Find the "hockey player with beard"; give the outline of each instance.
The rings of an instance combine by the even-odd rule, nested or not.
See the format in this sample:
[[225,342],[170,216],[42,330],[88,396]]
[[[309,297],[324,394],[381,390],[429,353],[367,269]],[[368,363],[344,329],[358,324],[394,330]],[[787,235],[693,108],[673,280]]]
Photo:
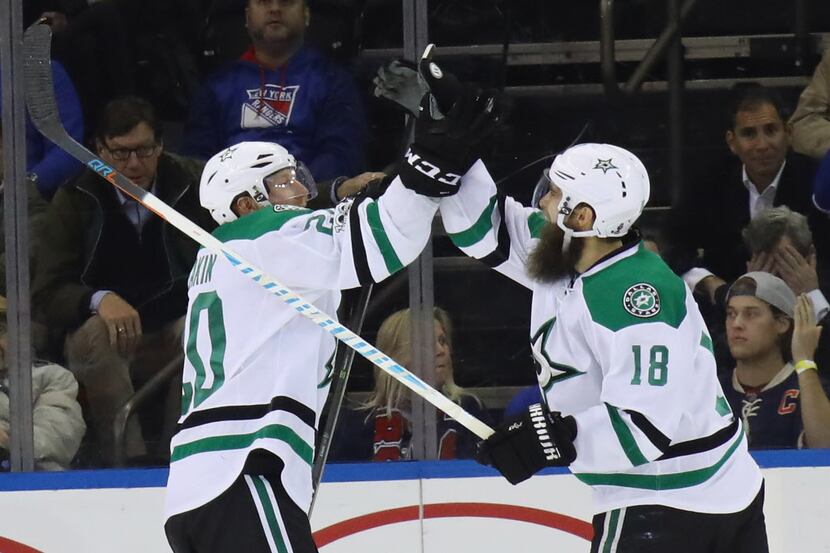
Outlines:
[[725,400],[717,378],[710,337],[690,291],[655,254],[648,251],[630,229],[649,199],[649,179],[644,165],[629,151],[607,144],[580,144],[558,155],[540,183],[538,209],[525,208],[510,198],[501,197],[482,162],[465,175],[459,195],[441,201],[443,224],[457,245],[533,291],[530,337],[544,403],[532,405],[526,414],[504,423],[480,446],[480,460],[494,466],[514,485],[547,466],[569,466],[573,474],[594,489],[594,535],[591,551],[708,553],[767,552],[761,471],[748,453],[744,431]]
[[[317,426],[329,387],[335,350],[335,338],[268,293],[214,252],[202,248],[190,273],[188,310],[184,339],[185,358],[180,429],[171,442],[171,462],[166,501],[166,533],[174,553],[215,553],[316,552],[307,515],[312,497],[312,463]],[[404,180],[396,178],[376,202],[364,195],[341,202],[333,209],[312,211],[304,207],[316,190],[309,172],[281,146],[264,142],[244,142],[217,153],[206,165],[200,182],[200,201],[220,225],[213,235],[327,313],[336,313],[341,290],[384,279],[414,260],[425,246],[440,199],[456,193],[461,176],[480,155],[478,148],[500,120],[490,96],[475,96],[439,121],[427,112],[415,122],[415,141],[399,171]]]
[[[689,289],[657,256],[646,249],[631,228],[649,200],[650,186],[647,171],[639,159],[627,150],[608,144],[579,144],[558,155],[537,186],[533,209],[500,194],[481,160],[464,175],[459,193],[441,201],[442,222],[455,245],[533,291],[530,336],[543,402],[531,405],[525,414],[503,423],[490,438],[480,443],[479,460],[493,466],[515,485],[547,466],[568,466],[573,474],[593,488],[595,511],[591,552],[762,553],[768,551],[763,508],[762,474],[748,452],[744,431],[726,401],[717,378],[711,338]],[[421,71],[432,88],[448,94],[464,88],[436,81],[454,81],[454,77],[423,61]],[[438,99],[452,106],[452,97]]]

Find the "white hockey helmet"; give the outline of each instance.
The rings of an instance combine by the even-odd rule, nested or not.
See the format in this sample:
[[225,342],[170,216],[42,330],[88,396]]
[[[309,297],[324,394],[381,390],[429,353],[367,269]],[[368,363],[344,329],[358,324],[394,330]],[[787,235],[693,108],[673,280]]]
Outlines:
[[225,149],[213,156],[206,164],[201,177],[200,186],[200,203],[204,208],[209,210],[214,219],[220,224],[235,221],[237,216],[230,207],[236,197],[246,192],[261,206],[270,206],[268,190],[265,183],[268,177],[288,167],[295,172],[295,178],[306,188],[309,199],[316,196],[316,185],[311,175],[302,163],[298,163],[292,155],[283,147],[275,143],[267,142],[242,142]]
[[[547,191],[552,181],[562,192],[556,223],[569,236],[623,237],[642,212],[650,197],[650,184],[648,174],[642,162],[632,153],[622,148],[608,144],[586,143],[574,146],[557,155],[549,170],[545,171],[534,194],[534,203]],[[584,231],[574,231],[565,226],[565,220],[579,204],[587,204],[595,211],[595,219],[592,229]]]

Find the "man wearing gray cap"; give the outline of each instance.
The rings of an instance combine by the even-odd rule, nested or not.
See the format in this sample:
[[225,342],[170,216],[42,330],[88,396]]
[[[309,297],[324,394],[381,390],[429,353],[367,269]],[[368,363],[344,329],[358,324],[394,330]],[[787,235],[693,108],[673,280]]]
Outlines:
[[789,448],[830,448],[830,400],[822,386],[814,360],[821,329],[816,325],[814,312],[809,298],[803,294],[796,296],[783,280],[767,272],[750,272],[739,278],[730,288],[727,295],[726,332],[730,352],[736,362],[735,369],[721,375],[722,387],[734,413],[740,415],[747,433],[750,449]]

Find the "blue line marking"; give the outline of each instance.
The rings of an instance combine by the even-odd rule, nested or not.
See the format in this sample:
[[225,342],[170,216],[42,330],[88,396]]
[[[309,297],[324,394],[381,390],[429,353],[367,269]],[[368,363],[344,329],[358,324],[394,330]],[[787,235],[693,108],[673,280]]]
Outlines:
[[[60,472],[14,473],[0,473],[0,492],[38,490],[131,488],[165,487],[167,479],[168,469],[130,469],[122,470],[108,469],[104,470],[83,470]],[[406,461],[379,463],[346,463],[328,462],[323,482],[347,482],[366,481],[485,477],[495,477],[499,475],[494,469],[480,465],[470,460],[450,461]],[[762,468],[830,467],[830,449],[811,449],[807,450],[771,450],[752,452],[753,457]],[[547,468],[539,474],[568,474],[567,468]]]

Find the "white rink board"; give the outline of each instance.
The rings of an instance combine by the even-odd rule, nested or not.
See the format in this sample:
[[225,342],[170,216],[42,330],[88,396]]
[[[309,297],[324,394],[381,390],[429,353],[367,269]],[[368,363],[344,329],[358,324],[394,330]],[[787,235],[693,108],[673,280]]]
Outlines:
[[[327,469],[312,521],[321,553],[364,553],[368,552],[437,553],[468,551],[483,553],[555,551],[559,553],[587,553],[591,510],[590,490],[567,473],[542,474],[516,487],[471,462],[423,462],[332,466]],[[30,553],[37,550],[49,553],[122,553],[169,552],[162,529],[165,470],[111,471],[54,474],[0,475],[0,553]],[[764,453],[760,460],[765,472],[767,499],[765,509],[772,553],[830,553],[830,532],[827,521],[827,497],[830,492],[830,451]],[[799,462],[817,466],[789,466]],[[8,540],[29,546],[12,545]]]

